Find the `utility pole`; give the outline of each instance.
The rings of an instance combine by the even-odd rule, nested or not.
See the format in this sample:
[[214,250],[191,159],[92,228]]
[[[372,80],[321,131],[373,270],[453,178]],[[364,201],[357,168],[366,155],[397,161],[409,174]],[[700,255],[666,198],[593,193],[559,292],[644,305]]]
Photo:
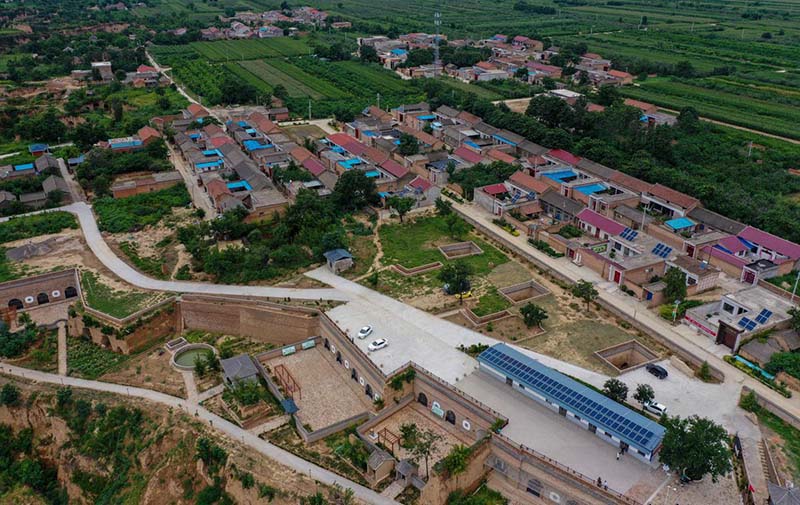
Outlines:
[[309,98],[308,105],[308,118],[310,122],[311,120],[311,101]]
[[793,303],[794,298],[798,287],[798,283],[800,280],[800,271],[798,271],[798,274],[795,281],[793,291],[792,290],[791,302]]
[[440,34],[441,18],[441,14],[437,6],[437,9],[434,14],[435,35],[434,58],[434,76],[436,72],[436,69],[441,66],[440,55]]
[[379,110],[381,107],[380,102],[381,104],[381,95],[378,91],[377,96],[377,106]]
[[751,157],[753,145],[753,141],[752,140],[749,142],[748,151],[748,158]]

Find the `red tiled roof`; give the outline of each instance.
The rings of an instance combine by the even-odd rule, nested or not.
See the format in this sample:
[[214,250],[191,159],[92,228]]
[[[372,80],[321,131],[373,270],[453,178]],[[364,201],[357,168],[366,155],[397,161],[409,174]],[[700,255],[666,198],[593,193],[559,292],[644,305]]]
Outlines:
[[493,196],[509,192],[503,183],[498,183],[479,188],[484,192]]
[[613,220],[599,214],[589,209],[583,209],[576,217],[581,221],[593,226],[611,235],[618,235],[623,232],[626,228],[625,226]]
[[592,103],[588,103],[585,109],[589,112],[601,112],[605,111],[606,107],[598,104]]
[[344,133],[335,133],[328,136],[328,140],[357,156],[363,154],[367,147],[351,136]]
[[213,137],[208,140],[208,143],[212,145],[214,148],[218,148],[224,145],[229,144],[235,144],[235,141],[231,138],[227,136],[216,136],[218,137]]
[[497,68],[495,65],[489,62],[483,61],[481,61],[477,63],[473,66],[480,68],[484,70],[493,70]]
[[540,213],[543,211],[541,204],[538,200],[536,201],[525,204],[518,208],[519,212],[520,212],[524,215],[528,215],[528,216]]
[[298,146],[290,151],[290,155],[293,159],[299,163],[303,163],[307,159],[313,156],[313,155],[309,150],[302,146]]
[[138,73],[153,72],[157,72],[157,69],[151,66],[145,65],[143,64],[138,66],[136,72]]
[[577,164],[581,158],[565,150],[561,149],[552,149],[547,152],[547,155],[555,158],[568,164],[573,165]]
[[610,181],[620,185],[628,189],[639,193],[643,193],[649,191],[652,185],[642,180],[616,170],[610,179]]
[[381,120],[385,120],[387,121],[392,119],[391,114],[381,109],[374,105],[373,105],[368,108],[368,113],[370,117],[375,118]]
[[536,156],[531,156],[527,158],[528,163],[529,163],[534,166],[540,166],[545,165],[548,163],[546,159],[540,155],[534,155]]
[[481,122],[481,118],[473,114],[466,111],[462,111],[458,114],[457,119],[471,125],[477,124],[477,123]]
[[699,200],[690,196],[660,184],[655,184],[648,189],[648,193],[661,199],[667,202],[673,203],[678,205],[685,209],[690,209],[699,204]]
[[203,128],[203,132],[205,133],[207,137],[211,138],[219,136],[227,136],[224,131],[219,125],[213,124],[209,124]]
[[317,159],[313,157],[309,157],[302,162],[302,166],[306,169],[316,177],[323,173],[326,169],[324,165]]
[[138,130],[137,134],[141,140],[145,143],[152,138],[160,138],[161,136],[159,132],[155,129],[149,126],[145,126]]
[[593,59],[602,59],[602,56],[596,53],[590,53],[588,52],[582,55],[582,56],[586,58]]
[[259,112],[253,112],[248,117],[248,121],[260,131],[265,134],[275,133],[281,131],[279,127],[265,115]]
[[232,194],[223,180],[219,179],[215,179],[207,183],[206,187],[208,193],[215,202],[221,197],[226,194]]
[[426,191],[432,187],[434,187],[432,183],[426,179],[420,176],[416,176],[409,184],[409,186],[417,190]]
[[525,190],[532,191],[538,194],[544,193],[549,187],[546,183],[531,176],[521,171],[516,171],[508,180],[515,185],[520,187]]
[[375,164],[380,164],[389,159],[389,154],[379,149],[369,146],[365,146],[364,152],[360,155]]
[[393,160],[388,159],[379,165],[379,166],[394,176],[399,179],[408,174],[409,170]]
[[205,117],[209,116],[208,112],[205,108],[198,104],[192,104],[188,105],[187,110],[194,118]]
[[625,105],[637,108],[644,112],[649,111],[656,109],[655,105],[645,102],[629,98],[624,100],[624,105]]
[[716,247],[706,247],[701,251],[729,264],[736,266],[740,268],[744,267],[748,262],[733,255],[729,254],[722,250]]
[[745,229],[740,232],[738,236],[748,241],[766,248],[793,259],[800,259],[800,245],[794,243],[748,225]]
[[509,154],[504,152],[497,149],[491,149],[487,154],[488,157],[493,159],[499,161],[511,164],[517,162],[517,158],[514,157]]
[[615,77],[624,78],[622,79],[629,78],[633,78],[632,74],[622,71],[613,69],[608,71],[608,74]]
[[729,251],[733,254],[735,254],[749,250],[737,237],[733,236],[729,236],[721,239],[718,243],[719,245]]
[[469,163],[476,164],[482,162],[482,156],[479,154],[464,146],[461,146],[455,150],[453,154],[458,157]]
[[528,68],[539,71],[549,73],[556,73],[562,70],[560,67],[554,66],[536,62],[526,64]]

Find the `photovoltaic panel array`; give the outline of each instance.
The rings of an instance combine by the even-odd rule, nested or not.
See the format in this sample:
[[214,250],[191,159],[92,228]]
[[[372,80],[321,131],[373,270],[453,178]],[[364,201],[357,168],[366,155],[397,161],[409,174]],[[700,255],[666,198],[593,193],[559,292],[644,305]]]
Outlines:
[[756,315],[755,321],[759,324],[765,324],[768,320],[773,314],[773,312],[767,309],[762,309],[762,310],[757,317]]
[[737,324],[745,330],[747,331],[751,331],[756,327],[757,323],[754,321],[746,317],[742,317]]
[[530,390],[535,391],[554,403],[570,411],[596,426],[600,427],[632,446],[645,452],[652,452],[660,443],[664,433],[664,428],[656,423],[591,389],[575,381],[504,344],[497,344],[478,355],[478,361],[490,366],[501,373],[516,380]]
[[624,239],[629,241],[633,241],[638,235],[638,231],[636,231],[630,228],[625,228],[620,234],[620,236]]
[[660,257],[665,258],[672,252],[672,248],[662,243],[659,243],[653,248],[652,253]]

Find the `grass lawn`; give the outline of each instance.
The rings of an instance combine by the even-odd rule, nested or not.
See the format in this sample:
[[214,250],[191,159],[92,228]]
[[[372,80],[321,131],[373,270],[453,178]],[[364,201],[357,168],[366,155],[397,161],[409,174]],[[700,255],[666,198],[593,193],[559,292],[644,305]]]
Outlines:
[[92,308],[116,318],[124,318],[146,307],[154,300],[156,296],[143,292],[116,290],[102,283],[94,272],[83,272],[81,278],[81,284],[87,304]]
[[78,229],[78,224],[74,215],[70,213],[62,211],[54,211],[41,214],[23,217],[13,218],[0,224],[0,243],[4,243],[48,234],[57,233],[65,229]]
[[793,427],[762,407],[757,413],[760,422],[765,425],[779,436],[783,442],[782,449],[787,461],[789,468],[787,470],[791,472],[794,481],[800,480],[800,430]]
[[473,313],[480,317],[499,312],[509,307],[511,304],[505,297],[500,294],[495,286],[490,286],[485,294],[484,294],[478,298],[478,303],[472,309]]
[[380,228],[379,232],[384,254],[383,264],[399,264],[407,268],[411,268],[439,261],[445,263],[449,262],[439,250],[438,246],[459,242],[465,240],[472,240],[483,250],[483,254],[472,256],[459,260],[472,266],[475,275],[486,275],[495,267],[508,261],[507,257],[493,246],[471,235],[463,239],[450,238],[444,218],[439,216],[431,216],[408,221],[402,224],[385,225]]

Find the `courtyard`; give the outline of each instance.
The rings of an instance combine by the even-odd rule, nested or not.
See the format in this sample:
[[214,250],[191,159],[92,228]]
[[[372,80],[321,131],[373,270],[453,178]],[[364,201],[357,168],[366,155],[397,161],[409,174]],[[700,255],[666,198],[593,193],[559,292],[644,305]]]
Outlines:
[[374,410],[372,399],[368,397],[358,383],[350,379],[347,370],[332,359],[324,355],[325,350],[319,347],[272,359],[262,363],[275,375],[275,368],[282,364],[299,386],[301,392],[294,394],[294,401],[299,409],[298,416],[302,423],[311,427],[312,431],[323,428],[347,419],[364,412]]

